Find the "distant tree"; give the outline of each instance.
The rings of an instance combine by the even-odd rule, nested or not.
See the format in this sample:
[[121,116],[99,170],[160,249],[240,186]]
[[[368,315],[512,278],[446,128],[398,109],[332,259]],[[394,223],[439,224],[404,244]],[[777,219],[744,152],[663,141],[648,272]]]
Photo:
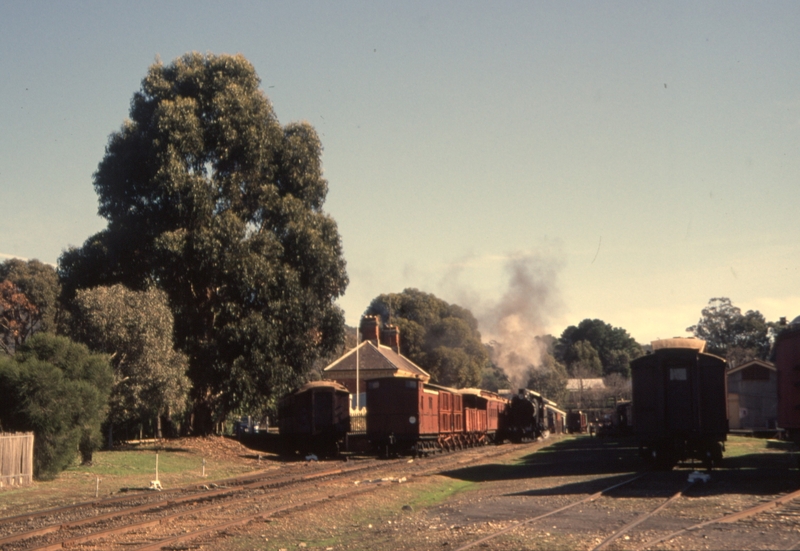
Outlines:
[[41,315],[39,310],[13,282],[7,280],[0,282],[0,351],[12,356],[20,346],[33,334],[40,323]]
[[[642,355],[643,351],[640,345],[622,328],[614,327],[598,319],[585,319],[576,326],[570,326],[565,329],[555,346],[555,355],[557,359],[569,365],[571,361],[567,357],[574,345],[581,341],[587,341],[597,353],[602,366],[601,374],[619,373],[625,377],[629,374],[628,362]],[[595,370],[591,366],[590,371]]]
[[38,310],[38,315],[33,332],[58,332],[58,324],[61,311],[59,300],[61,290],[56,269],[51,265],[35,260],[24,261],[19,259],[10,259],[0,263],[0,281],[10,281],[17,287]]
[[71,341],[67,338],[46,333],[39,333],[27,341],[13,357],[0,358],[0,395],[4,396],[0,403],[0,424],[5,431],[33,431],[35,435],[34,448],[34,475],[43,479],[51,478],[71,464],[79,450],[84,462],[91,461],[92,453],[100,444],[100,426],[105,417],[112,380],[111,368],[105,356],[91,353],[86,346]]
[[612,373],[604,378],[606,401],[607,404],[613,400],[630,400],[632,395],[631,380],[618,373]]
[[65,251],[58,264],[66,300],[71,300],[78,289],[121,283],[136,291],[156,287],[166,291],[175,321],[177,346],[188,356],[196,430],[208,433],[232,411],[259,408],[305,379],[315,360],[342,345],[344,314],[334,302],[344,291],[348,282],[337,223],[323,209],[328,185],[322,174],[322,145],[316,131],[306,122],[281,126],[251,64],[242,56],[189,53],[166,66],[159,62],[151,67],[131,102],[130,119],[111,137],[93,180],[99,199],[99,214],[108,220],[108,227],[88,239],[81,248]]
[[567,370],[573,378],[592,378],[601,377],[603,373],[603,366],[598,353],[594,348],[589,341],[582,340],[570,344],[564,352],[564,360],[567,366]]
[[[501,389],[511,389],[511,383],[505,371],[500,367],[491,362],[490,361],[483,370],[480,384],[480,388],[495,392]],[[491,352],[487,350],[487,354],[491,357]]]
[[114,385],[110,403],[110,419],[114,424],[133,420],[155,419],[159,438],[161,418],[184,412],[190,383],[186,374],[188,363],[184,354],[175,350],[173,341],[174,321],[165,293],[156,289],[133,291],[119,284],[108,287],[100,287],[78,291],[75,299],[71,327],[71,336],[94,350],[109,354],[114,371]]
[[613,375],[618,375],[627,380],[630,376],[630,361],[642,354],[637,354],[636,356],[632,356],[630,350],[612,350],[607,353],[607,362],[604,366],[603,371],[605,376],[609,377]]
[[542,357],[541,365],[536,367],[533,366],[529,367],[527,388],[534,390],[557,404],[561,404],[565,402],[568,396],[567,383],[568,376],[566,368],[554,358],[551,354],[545,353]]
[[688,327],[686,331],[691,333],[696,337],[706,341],[706,352],[726,358],[731,355],[729,359],[736,360],[757,358],[766,359],[769,353],[771,344],[770,337],[770,329],[774,324],[767,323],[764,317],[760,312],[751,310],[742,315],[740,308],[734,306],[729,298],[724,297],[710,299],[708,305],[702,310],[700,319],[696,325]]
[[477,321],[470,311],[457,305],[449,304],[431,294],[414,289],[406,289],[401,293],[384,294],[375,298],[365,312],[366,315],[379,315],[384,322],[396,325],[400,331],[401,352],[431,374],[433,381],[443,385],[459,387],[476,387],[481,383],[484,370],[489,364],[487,350],[481,342]]

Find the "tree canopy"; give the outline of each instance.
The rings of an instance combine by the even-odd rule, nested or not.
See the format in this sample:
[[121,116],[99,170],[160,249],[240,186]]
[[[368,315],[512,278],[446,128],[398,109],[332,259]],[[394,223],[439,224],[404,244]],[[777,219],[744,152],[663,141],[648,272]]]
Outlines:
[[71,323],[71,336],[93,349],[110,355],[115,382],[110,401],[110,420],[116,423],[183,413],[190,384],[186,375],[187,363],[186,356],[174,349],[173,338],[174,320],[164,292],[156,289],[145,291],[132,291],[120,284],[77,291]]
[[753,358],[766,359],[769,353],[771,344],[770,337],[770,329],[772,324],[768,323],[760,312],[751,310],[742,315],[741,309],[733,305],[730,299],[726,297],[710,298],[708,305],[701,311],[701,317],[696,325],[688,327],[686,331],[691,333],[696,337],[706,341],[706,351],[731,360],[745,361]]
[[36,260],[25,261],[18,259],[10,259],[0,263],[0,349],[8,354],[12,354],[28,338],[39,331],[54,332],[56,328],[60,287],[55,268]]
[[281,126],[251,64],[242,56],[189,53],[167,65],[158,62],[151,67],[131,102],[130,119],[111,137],[93,180],[99,199],[99,214],[108,220],[107,228],[89,238],[81,248],[67,250],[60,259],[59,270],[67,300],[73,298],[77,289],[121,283],[136,291],[156,287],[166,291],[176,324],[176,345],[188,355],[197,427],[205,432],[234,409],[260,406],[298,383],[319,355],[334,349],[343,339],[343,313],[334,303],[348,283],[337,224],[323,209],[328,184],[322,176],[322,145],[316,132],[307,122]]
[[[578,360],[589,361],[589,372],[596,372],[596,365],[593,360],[588,360],[592,353],[586,346],[587,343],[596,353],[600,362],[602,369],[596,376],[608,375],[615,372],[627,377],[629,373],[629,361],[643,355],[641,347],[623,328],[615,327],[598,319],[585,319],[576,326],[569,326],[563,332],[557,343],[555,353],[557,359],[565,363],[569,368],[572,362]],[[578,345],[582,340],[586,344]],[[577,348],[580,348],[580,354],[577,354]]]
[[527,388],[532,389],[558,404],[562,404],[568,396],[567,385],[568,376],[565,367],[550,354],[545,352],[542,355],[541,365],[536,367],[531,366],[528,371],[528,375]]
[[449,304],[431,294],[410,288],[400,293],[383,294],[372,300],[364,315],[379,315],[384,322],[396,325],[400,331],[400,345],[402,353],[431,374],[432,380],[443,385],[458,387],[475,387],[481,383],[485,369],[489,366],[487,350],[481,342],[477,321],[470,311],[457,305]]

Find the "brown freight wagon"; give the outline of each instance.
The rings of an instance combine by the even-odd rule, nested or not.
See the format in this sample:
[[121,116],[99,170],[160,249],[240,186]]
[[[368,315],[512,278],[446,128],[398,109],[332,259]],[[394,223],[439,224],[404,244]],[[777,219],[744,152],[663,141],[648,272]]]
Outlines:
[[728,429],[726,399],[727,393],[726,360],[703,352],[705,342],[697,339],[670,339],[651,343],[655,351],[630,362],[632,375],[632,413],[634,434],[638,440],[642,457],[665,469],[671,469],[679,461],[692,458],[701,460],[709,468],[721,461]]
[[311,452],[322,455],[337,455],[342,443],[350,428],[349,392],[343,385],[330,381],[310,382],[281,399],[278,405],[279,417],[279,430],[283,446],[290,452],[299,451],[302,455]]
[[566,415],[566,421],[568,432],[574,434],[582,434],[587,432],[588,430],[587,416],[585,412],[579,411],[569,411]]
[[440,420],[439,409],[440,391],[415,378],[384,377],[367,381],[366,397],[367,405],[367,438],[381,455],[387,456],[400,453],[411,452],[415,454],[424,453],[437,449],[440,432]]
[[789,439],[800,445],[800,316],[798,316],[777,336],[774,347],[774,361],[777,371],[778,416],[777,418],[778,426],[786,432]]

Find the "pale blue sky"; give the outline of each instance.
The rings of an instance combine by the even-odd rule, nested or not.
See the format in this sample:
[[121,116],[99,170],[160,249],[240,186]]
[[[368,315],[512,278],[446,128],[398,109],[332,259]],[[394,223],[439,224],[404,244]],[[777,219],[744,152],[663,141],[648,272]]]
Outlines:
[[[475,310],[486,336],[499,336],[497,318],[517,308],[524,331],[556,333],[590,316],[626,328],[639,342],[684,334],[711,297],[728,296],[742,309],[759,309],[769,320],[800,315],[800,155],[800,3],[792,2],[212,2],[48,2],[0,0],[0,253],[55,263],[63,248],[80,244],[103,226],[91,180],[109,135],[126,119],[130,98],[158,54],[165,63],[188,51],[244,54],[254,65],[282,123],[308,119],[321,135],[330,189],[325,209],[339,222],[351,283],[341,304],[353,325],[375,295],[415,287]],[[511,290],[509,265],[513,259],[528,272]]]

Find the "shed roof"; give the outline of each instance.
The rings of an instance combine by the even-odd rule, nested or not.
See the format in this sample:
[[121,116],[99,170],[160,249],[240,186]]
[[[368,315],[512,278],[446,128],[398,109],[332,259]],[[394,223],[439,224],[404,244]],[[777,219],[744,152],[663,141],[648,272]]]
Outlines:
[[727,371],[727,375],[734,373],[755,365],[763,367],[769,369],[773,371],[777,371],[776,366],[771,362],[755,359],[741,365]]

